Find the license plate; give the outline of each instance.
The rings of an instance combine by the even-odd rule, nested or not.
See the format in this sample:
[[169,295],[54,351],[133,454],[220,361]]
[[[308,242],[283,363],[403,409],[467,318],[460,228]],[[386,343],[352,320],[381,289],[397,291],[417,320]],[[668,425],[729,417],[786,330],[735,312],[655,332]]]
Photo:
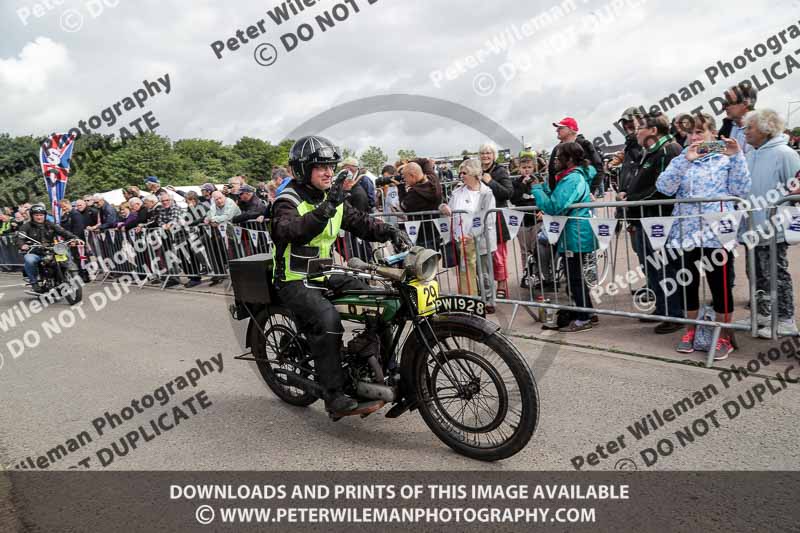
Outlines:
[[434,314],[437,310],[437,303],[439,292],[438,282],[434,280],[425,282],[422,282],[417,280],[409,284],[417,289],[417,315],[424,316]]
[[55,256],[55,260],[58,262],[64,262],[68,260],[68,259],[67,255],[57,254]]
[[437,313],[456,312],[463,312],[473,314],[481,317],[485,317],[485,306],[484,302],[476,298],[457,296],[443,296],[438,299],[437,304]]

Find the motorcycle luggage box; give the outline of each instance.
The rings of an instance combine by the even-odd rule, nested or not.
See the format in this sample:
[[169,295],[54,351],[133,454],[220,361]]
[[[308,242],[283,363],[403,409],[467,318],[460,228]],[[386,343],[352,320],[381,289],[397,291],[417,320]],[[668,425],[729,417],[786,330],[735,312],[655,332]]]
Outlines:
[[229,271],[235,298],[239,302],[255,304],[269,304],[275,300],[274,288],[272,284],[273,264],[272,254],[258,254],[247,257],[229,261]]

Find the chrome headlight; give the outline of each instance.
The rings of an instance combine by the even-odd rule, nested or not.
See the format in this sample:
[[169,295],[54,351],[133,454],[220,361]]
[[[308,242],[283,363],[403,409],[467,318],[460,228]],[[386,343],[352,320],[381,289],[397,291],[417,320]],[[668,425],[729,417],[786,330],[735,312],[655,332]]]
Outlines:
[[53,252],[57,255],[68,255],[69,251],[69,250],[68,246],[64,243],[56,243],[53,248]]
[[428,281],[434,279],[438,272],[439,263],[441,256],[439,252],[418,246],[414,246],[409,251],[404,263],[406,271],[412,276],[422,281]]

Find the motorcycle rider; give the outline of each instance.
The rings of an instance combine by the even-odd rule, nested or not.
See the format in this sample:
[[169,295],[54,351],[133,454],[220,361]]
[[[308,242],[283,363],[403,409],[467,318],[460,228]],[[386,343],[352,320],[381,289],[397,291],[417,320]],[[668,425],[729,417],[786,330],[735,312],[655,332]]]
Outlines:
[[38,281],[38,266],[43,257],[36,253],[28,252],[31,248],[23,234],[44,245],[52,244],[56,235],[68,240],[75,240],[82,243],[79,238],[59,225],[46,220],[47,210],[43,204],[34,204],[30,210],[31,219],[20,227],[17,239],[17,245],[21,252],[25,252],[24,259],[24,271],[28,278],[34,291],[38,293],[44,292]]
[[305,281],[333,291],[369,289],[368,285],[362,281],[346,275],[333,275],[324,278],[308,276],[309,260],[332,258],[331,250],[341,228],[364,240],[382,242],[391,240],[397,250],[409,248],[412,244],[403,231],[369,217],[367,213],[355,209],[345,198],[354,184],[349,171],[344,170],[333,180],[334,167],[341,161],[341,151],[327,139],[317,136],[309,136],[298,139],[290,150],[289,161],[294,179],[276,198],[272,208],[272,237],[275,245],[273,277],[278,294],[282,301],[295,315],[300,330],[306,333],[315,362],[315,368],[324,391],[325,409],[333,413],[344,413],[356,409],[358,402],[344,394],[345,375],[341,366],[341,340],[344,331],[338,311],[324,295],[324,290],[309,288]]

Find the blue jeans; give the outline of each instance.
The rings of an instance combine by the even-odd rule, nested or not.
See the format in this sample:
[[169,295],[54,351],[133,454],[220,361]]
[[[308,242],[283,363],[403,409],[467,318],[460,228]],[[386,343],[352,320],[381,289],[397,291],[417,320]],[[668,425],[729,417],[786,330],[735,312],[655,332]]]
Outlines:
[[31,283],[36,283],[38,278],[38,266],[42,259],[42,257],[36,254],[28,253],[24,257],[24,271],[26,275],[29,279]]

